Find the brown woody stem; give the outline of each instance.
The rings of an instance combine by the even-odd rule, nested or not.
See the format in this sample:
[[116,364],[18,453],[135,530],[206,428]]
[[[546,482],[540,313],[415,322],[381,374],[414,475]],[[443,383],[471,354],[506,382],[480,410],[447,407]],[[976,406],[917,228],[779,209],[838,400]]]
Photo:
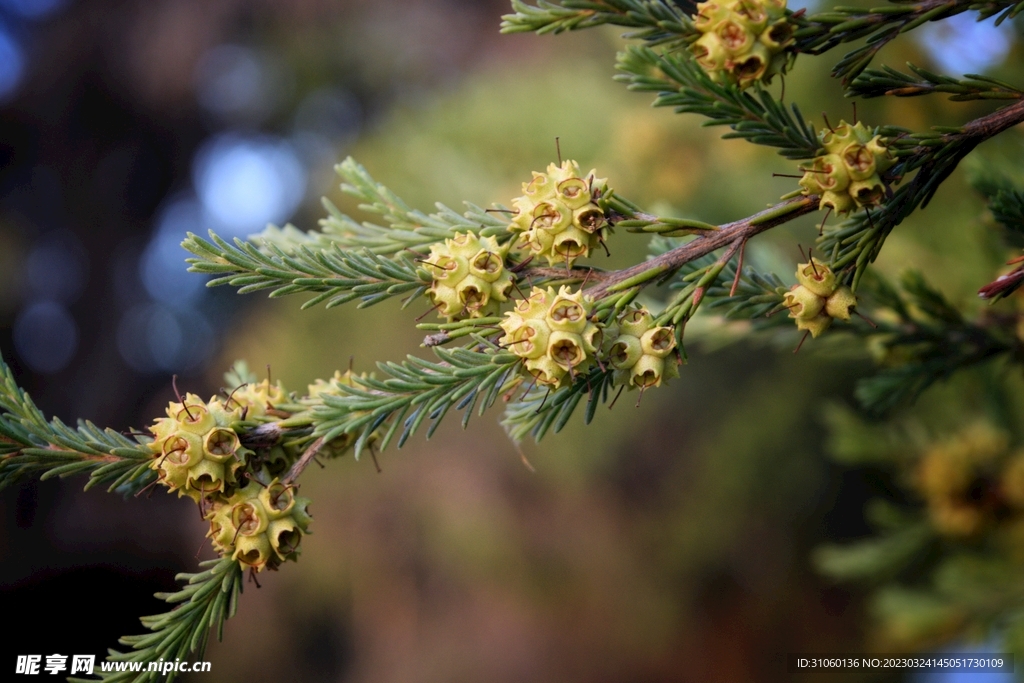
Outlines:
[[749,238],[801,216],[817,210],[820,198],[817,194],[787,200],[742,220],[720,226],[718,230],[699,234],[691,241],[656,257],[626,269],[602,274],[601,281],[588,289],[587,294],[597,300],[624,286],[644,286],[653,280],[679,268],[687,263],[726,246],[738,247]]
[[320,437],[309,446],[298,461],[292,467],[282,481],[283,484],[288,485],[292,484],[301,474],[304,470],[314,459],[324,445],[324,438]]

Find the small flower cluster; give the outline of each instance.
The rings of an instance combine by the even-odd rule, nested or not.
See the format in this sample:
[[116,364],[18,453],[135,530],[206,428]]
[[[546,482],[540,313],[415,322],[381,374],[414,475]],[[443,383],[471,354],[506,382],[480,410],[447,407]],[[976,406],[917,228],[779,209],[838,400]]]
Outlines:
[[656,327],[650,312],[645,309],[628,310],[615,322],[609,325],[598,324],[591,316],[593,302],[581,292],[572,292],[564,285],[556,295],[554,289],[534,288],[529,298],[519,303],[514,311],[507,313],[501,327],[505,333],[500,342],[523,359],[526,370],[539,384],[557,387],[565,385],[578,373],[606,360],[614,367],[616,383],[633,388],[646,388],[660,385],[666,377],[679,377],[676,362],[667,359],[676,347],[673,327]]
[[[667,378],[678,377],[677,362],[668,358],[676,349],[675,329],[657,325],[647,309],[631,309],[604,325],[593,316],[593,300],[563,285],[560,289],[536,287],[503,316],[501,344],[523,360],[524,371],[539,384],[560,388],[605,360],[615,370],[614,381],[632,389],[659,386]],[[597,200],[610,194],[605,179],[595,179],[593,171],[585,177],[576,161],[567,160],[558,165],[551,163],[545,173],[534,172],[532,181],[523,184],[524,195],[513,201],[515,215],[507,230],[514,236],[513,245],[527,256],[543,256],[551,266],[561,262],[570,268],[577,257],[586,257],[603,239],[611,224]],[[432,280],[428,293],[441,315],[451,321],[495,315],[513,287],[513,273],[506,267],[509,245],[500,246],[498,239],[457,232],[453,237],[431,247],[430,257],[424,261]],[[310,397],[328,389],[326,381],[310,387]],[[351,385],[351,377],[337,375],[332,382]],[[348,448],[351,440],[344,435],[337,440],[340,448]]]
[[830,327],[834,319],[849,321],[857,300],[849,286],[839,284],[834,272],[824,263],[812,257],[808,263],[799,264],[796,274],[799,284],[793,286],[791,290],[784,295],[784,306],[790,310],[789,317],[795,319],[798,330],[809,331],[814,339]]
[[769,82],[774,74],[784,70],[788,56],[786,51],[794,42],[794,26],[786,19],[786,0],[710,0],[697,5],[698,13],[694,18],[694,26],[702,35],[692,44],[691,49],[698,62],[715,82],[732,84],[745,88],[759,81]]
[[167,417],[157,419],[151,430],[155,438],[149,447],[154,451],[154,459],[150,466],[158,473],[158,480],[180,496],[187,495],[197,502],[207,496],[226,493],[238,484],[238,470],[244,466],[252,452],[242,446],[234,427],[242,418],[240,405],[231,410],[225,402],[216,397],[207,403],[194,394],[187,394],[181,402],[171,402],[166,411]]
[[543,289],[535,286],[528,298],[518,303],[514,310],[507,313],[501,327],[505,333],[500,342],[525,360],[526,370],[541,384],[560,386],[578,372],[586,371],[591,366],[602,343],[602,330],[589,318],[593,303],[580,292],[573,293],[564,285],[556,295],[553,288]]
[[814,159],[810,168],[804,169],[804,175],[799,182],[805,195],[821,194],[819,208],[829,207],[840,215],[856,209],[879,204],[885,195],[885,188],[880,175],[890,168],[895,162],[889,150],[882,142],[880,136],[860,122],[852,126],[844,121],[833,129],[822,130],[820,138],[826,152]]
[[[287,417],[292,414],[281,406],[289,406],[294,400],[281,385],[265,381],[240,385],[225,398],[215,397],[206,402],[193,393],[168,406],[165,418],[157,419],[151,429],[154,438],[148,445],[154,456],[149,468],[157,472],[157,480],[171,491],[194,499],[211,527],[208,534],[218,552],[256,570],[275,568],[286,560],[296,559],[301,537],[309,530],[308,500],[294,495],[293,488],[278,479],[299,457],[298,448],[288,442],[250,449],[243,446],[240,436],[244,430]],[[351,444],[329,444],[332,449],[346,448]]]
[[210,530],[207,535],[217,550],[224,556],[230,556],[245,565],[259,569],[266,568],[275,569],[285,560],[296,560],[302,536],[309,533],[308,528],[311,519],[308,513],[309,499],[294,495],[294,488],[274,479],[267,485],[254,480],[224,500],[216,503],[206,517],[210,522]]
[[656,326],[652,315],[648,310],[641,308],[625,311],[617,322],[606,329],[606,356],[615,371],[615,382],[634,388],[646,388],[660,386],[663,379],[679,377],[677,363],[667,358],[676,348],[675,332],[672,327]]
[[427,292],[440,315],[452,320],[490,316],[498,312],[501,303],[505,302],[512,287],[512,276],[505,267],[505,259],[509,249],[500,247],[494,237],[480,237],[472,233],[456,233],[453,237],[431,247],[430,258],[424,262],[429,266],[433,283]]
[[421,261],[431,281],[427,293],[441,317],[453,321],[497,315],[509,297],[515,278],[506,261],[513,247],[523,258],[544,257],[550,266],[558,264],[571,268],[577,258],[589,256],[592,250],[602,243],[610,225],[604,211],[597,202],[600,197],[609,193],[605,179],[595,179],[593,170],[585,178],[575,161],[567,160],[558,165],[550,163],[546,173],[534,172],[532,181],[522,184],[524,195],[513,200],[514,217],[507,229],[514,239],[501,245],[497,239],[468,232],[457,232],[450,238],[431,246],[429,257]]
[[515,246],[533,255],[546,258],[550,265],[563,263],[570,267],[578,257],[586,257],[603,240],[608,224],[604,213],[597,203],[597,199],[607,192],[606,179],[595,179],[593,171],[585,177],[576,161],[566,160],[561,165],[549,164],[546,174],[534,172],[532,181],[523,184],[524,195],[514,200],[515,217],[507,230],[519,236]]

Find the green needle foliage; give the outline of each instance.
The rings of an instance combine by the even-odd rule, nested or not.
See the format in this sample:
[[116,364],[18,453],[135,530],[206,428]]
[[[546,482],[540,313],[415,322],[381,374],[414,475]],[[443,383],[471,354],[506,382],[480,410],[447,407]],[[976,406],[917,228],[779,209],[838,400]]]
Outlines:
[[87,421],[80,421],[78,428],[71,428],[56,418],[48,421],[32,401],[28,394],[18,387],[9,367],[0,359],[0,490],[29,477],[44,479],[89,473],[86,489],[99,485],[126,495],[142,489],[154,479],[148,468],[152,452],[138,441],[110,429],[104,430]]
[[909,63],[907,65],[914,75],[905,74],[887,66],[883,66],[880,70],[868,69],[861,73],[850,85],[849,93],[864,98],[871,98],[885,96],[907,97],[925,95],[935,93],[949,93],[949,101],[992,100],[1016,100],[1024,98],[1024,91],[1002,81],[978,74],[969,74],[960,79],[933,73]]
[[541,0],[534,6],[520,0],[512,0],[514,14],[505,15],[501,28],[502,33],[530,32],[553,33],[583,29],[608,24],[636,29],[627,35],[653,45],[678,43],[692,31],[692,23],[689,17],[683,14],[675,4],[664,0],[565,0],[561,2],[552,2]]
[[817,55],[823,54],[841,44],[866,38],[865,44],[845,55],[834,67],[832,75],[849,84],[869,65],[883,47],[900,36],[929,22],[939,21],[971,10],[979,12],[979,21],[998,14],[997,24],[1015,16],[1024,9],[1024,2],[979,2],[972,0],[926,0],[922,2],[900,2],[868,9],[848,7],[837,7],[832,10],[796,18],[802,27],[795,34],[799,51]]
[[264,241],[264,252],[251,243],[236,239],[232,245],[211,232],[210,242],[190,233],[182,246],[198,257],[189,260],[190,272],[219,275],[207,286],[230,285],[239,288],[239,294],[269,289],[271,298],[310,292],[318,294],[303,304],[304,309],[326,302],[327,309],[360,298],[360,307],[369,306],[396,295],[405,295],[407,303],[424,293],[430,281],[406,254],[393,259],[382,258],[367,250],[361,252],[343,251],[337,244],[317,250],[303,244],[289,254],[270,240]]
[[[108,683],[146,683],[164,680],[173,680],[176,676],[173,671],[166,675],[159,671],[147,671],[149,662],[184,660],[192,655],[201,660],[206,650],[210,630],[216,630],[218,638],[222,638],[225,621],[235,614],[243,582],[243,573],[238,563],[226,558],[199,563],[203,571],[195,574],[181,573],[175,578],[186,586],[176,593],[156,594],[159,598],[176,607],[165,613],[141,618],[142,624],[152,632],[146,635],[124,637],[120,639],[121,645],[130,646],[133,650],[123,653],[111,650],[108,660],[112,662],[138,662],[143,664],[141,673],[126,671],[104,673],[99,678]],[[95,680],[71,678],[72,681]]]
[[552,391],[536,387],[530,388],[517,402],[508,404],[502,423],[511,439],[517,442],[529,436],[539,441],[550,431],[557,433],[565,427],[581,402],[586,397],[584,416],[585,424],[590,424],[594,418],[599,405],[607,403],[613,384],[613,373],[607,369],[595,368],[588,374],[579,376],[568,386]]
[[985,316],[976,321],[966,320],[957,308],[915,271],[907,271],[900,282],[902,292],[897,290],[878,275],[874,275],[865,288],[865,296],[874,300],[878,307],[873,315],[881,320],[872,328],[857,327],[863,336],[877,339],[876,347],[887,367],[877,374],[860,381],[857,388],[857,397],[867,412],[882,415],[917,398],[928,387],[962,369],[998,357],[1021,353],[1021,342],[1015,334],[1016,319]]
[[285,422],[283,426],[314,426],[314,435],[329,442],[345,434],[358,435],[355,447],[356,458],[364,448],[376,442],[374,435],[383,430],[378,443],[383,450],[398,433],[398,447],[402,446],[424,421],[429,419],[428,437],[433,434],[443,418],[453,406],[464,411],[463,425],[467,424],[475,406],[481,413],[492,405],[503,392],[510,390],[509,382],[520,359],[513,354],[503,352],[481,340],[480,345],[486,352],[468,348],[435,350],[440,362],[427,361],[411,356],[403,363],[379,363],[379,369],[388,376],[383,379],[368,377],[355,378],[351,385],[339,385],[333,390],[322,393],[310,409]]
[[[423,425],[428,438],[454,408],[466,427],[471,416],[504,403],[503,427],[514,442],[562,430],[579,410],[588,424],[602,405],[637,404],[646,392],[680,376],[688,340],[767,338],[788,343],[829,335],[841,347],[877,362],[855,390],[861,412],[878,419],[904,409],[935,383],[995,362],[1018,366],[1024,357],[1024,309],[1008,298],[1024,281],[1024,266],[1015,253],[1007,260],[1015,269],[978,284],[982,297],[1001,304],[974,315],[911,270],[894,286],[872,268],[893,230],[930,201],[973,149],[1024,122],[1024,90],[978,74],[956,78],[923,70],[867,69],[883,46],[922,25],[969,11],[1002,21],[1022,12],[1024,3],[935,0],[794,14],[774,0],[692,5],[661,0],[515,0],[500,29],[554,34],[608,24],[626,27],[637,43],[618,55],[619,80],[631,90],[657,93],[654,104],[729,130],[722,136],[774,148],[800,172],[789,193],[757,214],[719,225],[699,219],[660,216],[614,192],[615,183],[562,158],[544,170],[523,169],[523,194],[487,209],[467,202],[464,214],[437,203],[432,214],[412,207],[350,158],[337,166],[343,188],[374,221],[358,222],[328,202],[318,231],[271,227],[247,240],[185,235],[191,271],[243,293],[305,294],[303,308],[357,303],[359,309],[398,296],[406,307],[421,296],[432,300],[434,318],[417,322],[434,357],[378,362],[376,373],[338,372],[297,392],[256,378],[240,363],[227,376],[228,390],[207,400],[192,394],[177,397],[146,431],[124,434],[83,422],[76,429],[44,417],[0,360],[0,488],[31,478],[89,474],[88,483],[129,495],[157,485],[196,501],[220,559],[204,564],[180,592],[160,597],[178,607],[142,621],[151,633],[122,639],[131,652],[110,654],[115,663],[202,656],[210,632],[234,613],[243,577],[296,559],[311,520],[294,484],[313,460],[403,446]],[[1013,426],[1003,419],[1002,436],[968,430],[943,447],[941,434],[906,442],[905,434],[928,431],[872,426],[838,409],[831,414],[844,463],[902,468],[906,499],[880,503],[871,514],[879,533],[855,545],[821,549],[819,567],[836,578],[875,580],[882,620],[905,613],[934,630],[936,624],[981,628],[1024,622],[1018,559],[984,534],[1024,509],[1024,455],[1017,456]],[[856,98],[943,93],[992,107],[963,126],[914,131],[892,124],[811,122],[767,87],[793,63],[860,39],[865,43],[839,59],[832,72]],[[779,275],[758,267],[758,235],[825,208],[844,217],[829,227],[825,213],[814,252]],[[1024,168],[977,168],[973,178],[1010,250],[1024,245]],[[617,270],[593,268],[586,261],[613,239],[651,238],[650,258]],[[955,488],[966,453],[982,452],[984,477],[1002,477],[998,496]],[[908,581],[922,552],[935,560],[916,584]],[[120,672],[106,680],[156,681],[154,673]],[[974,510],[961,499],[976,493],[989,507]]]

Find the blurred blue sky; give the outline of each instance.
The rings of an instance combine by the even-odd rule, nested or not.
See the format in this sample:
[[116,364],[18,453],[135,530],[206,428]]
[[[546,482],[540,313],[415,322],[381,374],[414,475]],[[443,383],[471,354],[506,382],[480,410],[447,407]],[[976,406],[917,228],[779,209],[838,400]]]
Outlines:
[[995,17],[979,22],[977,12],[966,12],[941,21],[927,24],[918,29],[914,34],[918,42],[924,49],[937,70],[951,76],[984,72],[1001,63],[1006,58],[1016,37],[1013,21],[1005,22],[999,26],[995,26]]

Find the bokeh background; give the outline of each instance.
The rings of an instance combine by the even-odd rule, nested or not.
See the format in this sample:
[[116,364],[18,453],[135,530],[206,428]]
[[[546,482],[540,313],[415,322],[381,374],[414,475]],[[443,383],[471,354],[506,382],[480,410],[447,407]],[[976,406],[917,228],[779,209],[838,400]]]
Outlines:
[[[172,397],[171,374],[183,389],[211,395],[233,359],[244,358],[296,390],[353,362],[357,371],[417,351],[421,336],[396,305],[299,312],[299,299],[275,300],[204,288],[202,276],[186,274],[180,242],[187,231],[245,237],[271,223],[315,229],[324,194],[351,213],[357,209],[338,192],[332,166],[350,153],[413,205],[508,202],[531,172],[554,160],[556,135],[565,155],[600,171],[620,193],[658,210],[719,222],[747,216],[791,189],[793,181],[770,175],[795,169],[771,151],[720,138],[696,118],[676,116],[612,82],[616,29],[553,37],[498,35],[504,0],[0,0],[0,352],[46,413],[123,429],[146,426]],[[852,387],[867,361],[811,345],[794,357],[796,336],[781,349],[761,343],[694,344],[683,377],[636,406],[629,399],[585,429],[578,423],[519,454],[490,416],[381,456],[382,473],[349,457],[304,476],[316,520],[300,561],[247,587],[238,616],[208,653],[214,669],[202,681],[783,681],[787,652],[862,651],[876,641],[862,587],[830,584],[815,573],[808,558],[815,545],[865,535],[864,502],[892,485],[884,473],[845,468],[827,458],[826,408],[852,403]],[[119,636],[140,631],[136,617],[162,609],[151,593],[172,588],[174,575],[210,555],[194,506],[161,493],[126,501],[70,480],[25,484],[0,494],[0,610],[15,633],[4,636],[2,667],[13,666],[15,654],[102,654]],[[945,194],[895,233],[878,267],[891,275],[910,264],[938,277],[939,287],[966,306],[1006,254],[959,173]],[[884,61],[1020,79],[1021,29],[963,15],[885,49]],[[929,99],[861,102],[860,118],[918,128],[967,120],[991,107]],[[804,58],[786,80],[787,98],[836,120],[852,114],[824,59]],[[816,230],[811,219],[764,237],[756,258],[786,274]],[[969,378],[934,390],[916,410],[934,410],[971,395]],[[644,257],[644,239],[620,233],[612,243],[615,265]],[[986,153],[1007,154],[1004,140]]]

